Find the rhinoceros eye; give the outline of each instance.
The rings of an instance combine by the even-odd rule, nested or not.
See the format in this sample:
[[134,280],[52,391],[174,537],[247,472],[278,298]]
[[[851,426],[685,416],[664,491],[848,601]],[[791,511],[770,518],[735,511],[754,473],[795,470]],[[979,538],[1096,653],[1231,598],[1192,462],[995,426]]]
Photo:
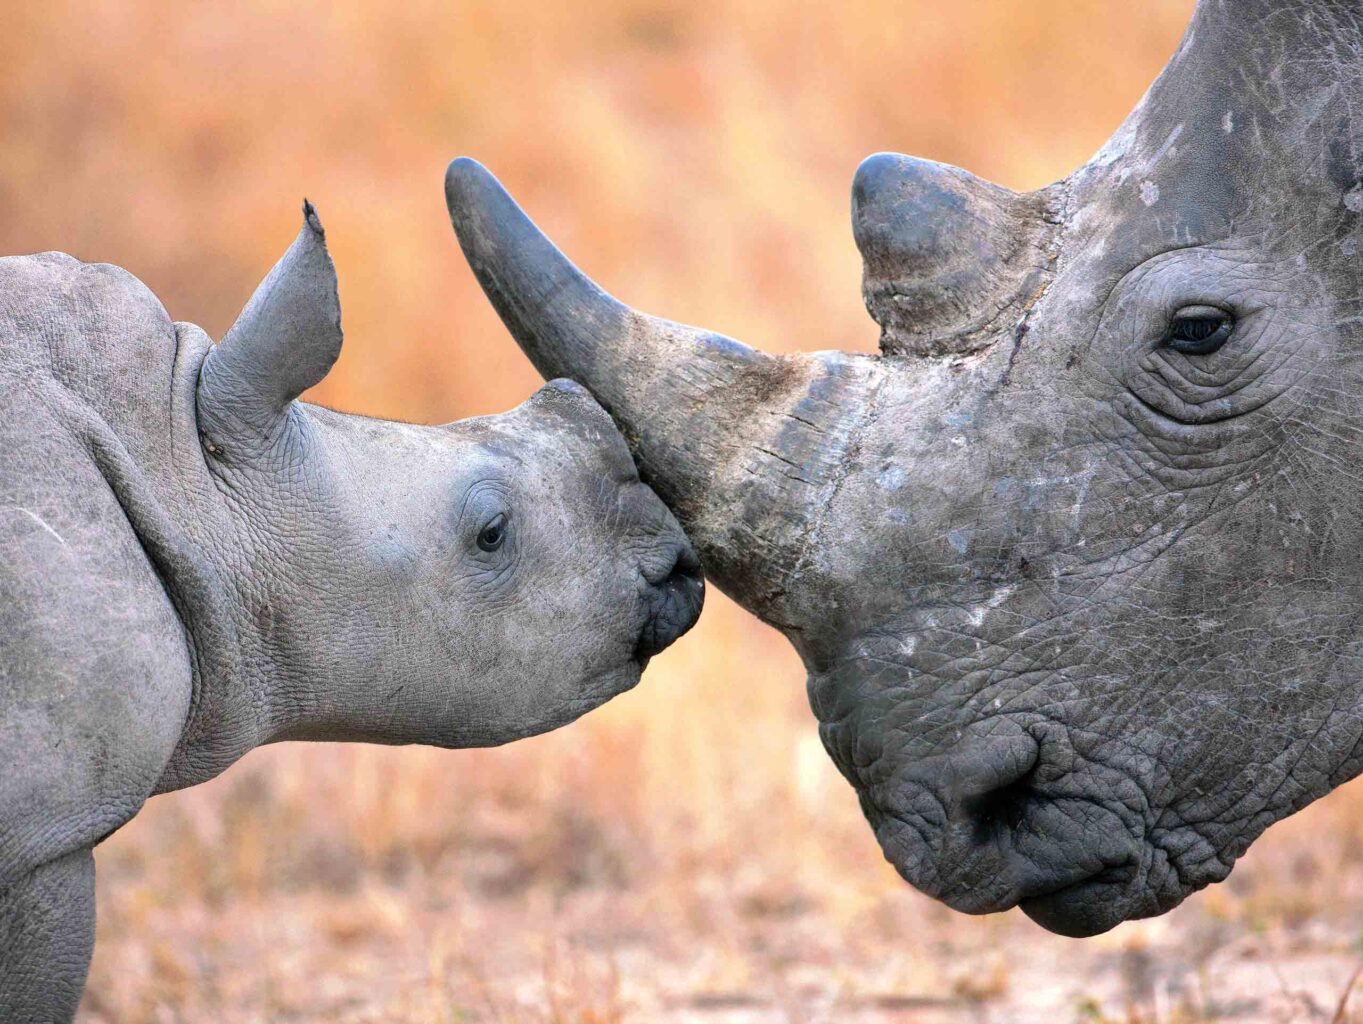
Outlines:
[[1234,327],[1234,318],[1223,310],[1214,307],[1200,306],[1180,310],[1171,320],[1163,341],[1166,347],[1187,355],[1208,355],[1219,349],[1229,339]]
[[477,537],[477,545],[482,551],[493,552],[499,549],[505,541],[508,520],[506,514],[499,514],[482,528]]

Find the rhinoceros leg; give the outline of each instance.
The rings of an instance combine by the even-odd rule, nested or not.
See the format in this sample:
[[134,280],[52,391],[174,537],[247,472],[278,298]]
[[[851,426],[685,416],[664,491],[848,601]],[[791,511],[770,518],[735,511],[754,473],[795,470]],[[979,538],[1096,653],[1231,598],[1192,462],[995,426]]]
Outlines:
[[81,849],[37,868],[0,894],[0,1020],[17,1024],[54,1024],[71,1020],[80,999],[94,943],[95,908],[93,855],[89,849]]

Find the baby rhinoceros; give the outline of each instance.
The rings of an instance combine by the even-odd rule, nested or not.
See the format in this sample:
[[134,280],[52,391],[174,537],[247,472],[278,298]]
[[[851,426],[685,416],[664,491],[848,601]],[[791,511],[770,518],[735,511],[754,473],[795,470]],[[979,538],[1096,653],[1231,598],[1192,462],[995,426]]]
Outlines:
[[327,374],[342,341],[335,274],[316,213],[305,203],[305,225],[219,345],[191,324],[173,323],[149,289],[120,269],[53,253],[0,259],[0,1021],[68,1020],[79,999],[94,939],[93,846],[132,817],[149,796],[209,780],[258,744],[292,738],[483,747],[561,726],[635,684],[646,662],[694,624],[703,598],[698,561],[674,517],[643,483],[609,416],[577,384],[553,381],[513,412],[433,428],[340,414],[296,400]]

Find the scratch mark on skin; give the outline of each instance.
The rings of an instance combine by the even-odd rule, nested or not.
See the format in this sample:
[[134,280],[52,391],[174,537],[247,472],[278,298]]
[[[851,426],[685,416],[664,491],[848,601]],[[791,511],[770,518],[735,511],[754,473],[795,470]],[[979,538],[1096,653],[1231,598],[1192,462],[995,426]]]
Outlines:
[[1160,148],[1147,162],[1147,167],[1156,165],[1168,154],[1177,152],[1174,148],[1184,129],[1184,125],[1179,122],[1172,130]]
[[65,548],[68,544],[63,537],[38,514],[27,508],[20,506],[8,506],[0,511],[13,512],[26,516],[54,538]]

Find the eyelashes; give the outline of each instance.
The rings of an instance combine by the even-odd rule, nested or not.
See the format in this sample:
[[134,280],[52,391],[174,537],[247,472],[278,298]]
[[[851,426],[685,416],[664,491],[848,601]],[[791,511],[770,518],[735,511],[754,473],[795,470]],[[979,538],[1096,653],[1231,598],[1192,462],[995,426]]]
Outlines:
[[1177,313],[1171,320],[1162,341],[1165,347],[1186,355],[1203,356],[1216,352],[1228,341],[1234,330],[1235,319],[1225,311],[1209,307],[1199,307]]

